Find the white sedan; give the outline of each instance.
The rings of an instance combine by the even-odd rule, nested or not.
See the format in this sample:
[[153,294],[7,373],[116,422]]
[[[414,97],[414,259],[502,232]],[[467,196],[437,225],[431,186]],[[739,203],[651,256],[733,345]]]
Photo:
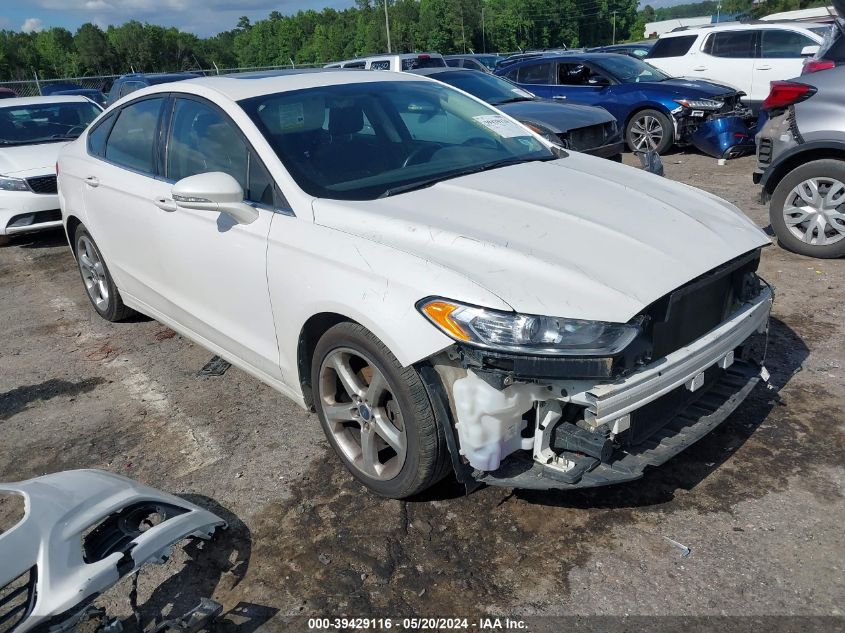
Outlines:
[[6,243],[11,235],[61,226],[61,215],[58,202],[55,166],[60,149],[69,141],[78,137],[89,123],[101,113],[102,109],[87,98],[79,96],[12,98],[0,101],[0,244]]
[[349,471],[372,491],[398,499],[421,492],[453,470],[460,481],[532,488],[587,487],[635,479],[703,436],[728,416],[760,378],[756,339],[766,328],[773,293],[754,273],[767,237],[735,207],[711,195],[631,168],[557,148],[477,98],[421,76],[357,71],[324,71],[291,74],[210,77],[140,90],[115,104],[59,156],[59,185],[65,227],[91,303],[100,316],[115,322],[138,310],[184,334],[316,413],[330,442]]

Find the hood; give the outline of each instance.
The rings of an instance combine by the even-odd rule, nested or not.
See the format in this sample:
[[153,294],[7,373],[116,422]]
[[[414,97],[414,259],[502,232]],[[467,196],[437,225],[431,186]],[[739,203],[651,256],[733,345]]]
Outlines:
[[726,85],[698,79],[680,78],[674,78],[660,82],[648,82],[649,86],[660,89],[673,96],[682,97],[689,97],[710,98],[735,93],[736,89]]
[[[582,154],[549,162],[525,163],[445,181],[428,188],[373,201],[338,201],[318,198],[313,202],[316,223],[405,251],[460,273],[500,298],[518,312],[625,323],[652,302],[685,283],[731,259],[769,243],[767,236],[735,207],[711,194],[626,166]],[[461,301],[444,287],[441,295]]]
[[18,177],[26,177],[39,175],[54,174],[56,162],[60,151],[67,144],[66,140],[61,142],[45,143],[7,147],[0,147],[0,175],[10,175]]
[[530,121],[541,125],[558,134],[575,129],[593,125],[605,123],[616,120],[605,108],[597,107],[559,103],[551,100],[538,99],[534,100],[515,102],[494,106],[516,119],[522,121]]

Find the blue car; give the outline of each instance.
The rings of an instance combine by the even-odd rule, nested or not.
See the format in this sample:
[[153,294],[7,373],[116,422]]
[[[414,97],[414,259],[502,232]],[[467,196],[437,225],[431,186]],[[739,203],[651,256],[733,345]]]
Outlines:
[[540,54],[499,66],[495,71],[538,96],[577,104],[601,106],[610,112],[624,131],[627,144],[632,151],[655,151],[662,154],[674,145],[692,145],[713,156],[728,158],[754,151],[753,131],[748,131],[754,120],[751,111],[740,101],[741,93],[729,87],[708,81],[672,78],[649,64],[632,57],[609,53],[572,53]]

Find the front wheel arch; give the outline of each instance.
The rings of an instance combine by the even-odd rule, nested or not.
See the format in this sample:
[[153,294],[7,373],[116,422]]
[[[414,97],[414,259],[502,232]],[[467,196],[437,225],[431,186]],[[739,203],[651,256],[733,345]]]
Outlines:
[[664,153],[674,145],[676,141],[675,135],[676,131],[673,115],[660,104],[649,103],[640,106],[629,114],[625,120],[622,129],[623,136],[628,147],[632,152],[633,150],[628,142],[628,127],[631,121],[639,114],[645,111],[651,110],[658,113],[667,119],[669,125],[671,141],[663,150],[657,153]]

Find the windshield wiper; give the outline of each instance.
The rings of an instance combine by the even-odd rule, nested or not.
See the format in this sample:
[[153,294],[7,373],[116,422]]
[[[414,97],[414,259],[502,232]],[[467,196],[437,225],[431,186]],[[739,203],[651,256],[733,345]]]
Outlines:
[[388,189],[378,197],[383,198],[410,191],[426,188],[443,181],[469,175],[483,172],[507,166],[529,162],[554,160],[558,158],[556,155],[547,156],[532,158],[512,158],[504,159],[459,171],[449,173],[432,178],[413,182]]
[[532,101],[536,99],[529,97],[514,97],[495,102],[492,102],[491,105],[497,106],[510,103],[526,101]]

